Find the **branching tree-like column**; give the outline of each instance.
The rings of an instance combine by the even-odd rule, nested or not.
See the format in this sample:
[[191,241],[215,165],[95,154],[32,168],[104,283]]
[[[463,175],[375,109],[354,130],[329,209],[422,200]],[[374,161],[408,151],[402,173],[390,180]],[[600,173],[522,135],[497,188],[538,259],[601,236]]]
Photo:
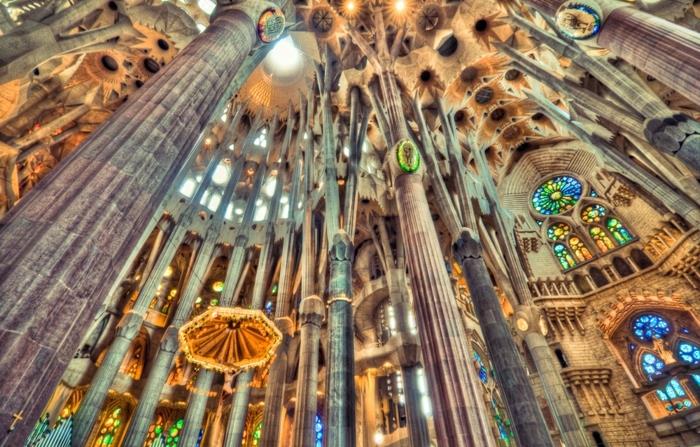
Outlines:
[[382,72],[380,78],[387,110],[387,122],[395,135],[386,154],[395,190],[401,232],[414,298],[414,304],[426,374],[432,398],[434,419],[439,444],[461,446],[493,446],[494,442],[487,417],[487,412],[480,395],[475,392],[477,379],[471,364],[470,352],[465,343],[466,336],[452,286],[447,271],[422,181],[424,170],[421,164],[421,158],[415,143],[409,139],[397,86],[392,73]]
[[[389,299],[395,313],[397,330],[402,342],[399,352],[399,358],[406,402],[405,408],[410,442],[413,447],[429,445],[429,435],[426,417],[422,409],[421,396],[418,383],[420,345],[416,336],[412,334],[409,324],[410,304],[406,274],[405,253],[403,241],[397,236],[395,257],[390,242],[384,219],[380,219],[377,224],[380,234],[380,243],[377,243],[377,250],[384,259],[383,265],[386,269],[385,275],[389,292]],[[369,386],[374,383],[375,378],[370,375],[367,378]],[[374,396],[370,392],[370,399]]]
[[[227,271],[227,275],[220,302],[223,307],[231,307],[238,303],[233,302],[235,289],[240,280],[240,273],[242,269],[245,252],[248,244],[250,228],[253,218],[258,198],[266,175],[266,164],[258,167],[253,187],[248,199],[241,224],[237,231],[236,240]],[[182,445],[195,445],[201,429],[210,391],[216,372],[202,367],[198,372],[197,378],[194,389],[188,401],[188,409],[185,416],[181,439]],[[224,213],[230,199],[219,206]],[[235,183],[231,182],[227,186],[235,190],[238,178]],[[233,277],[228,273],[237,273]],[[191,313],[191,305],[187,316]]]
[[464,276],[470,291],[474,307],[494,368],[496,378],[503,392],[504,398],[509,409],[517,439],[526,446],[551,446],[552,442],[546,424],[517,348],[512,337],[510,327],[504,316],[500,301],[497,297],[482,255],[483,250],[474,232],[463,228],[455,229],[462,221],[472,227],[477,228],[477,220],[469,191],[475,191],[474,187],[469,185],[469,174],[465,169],[454,123],[445,111],[441,100],[438,108],[447,150],[454,175],[459,203],[463,204],[461,211],[463,216],[460,220],[453,208],[437,164],[431,137],[418,102],[414,101],[414,113],[421,135],[426,162],[433,185],[454,242],[453,253],[457,261],[461,263]]
[[[74,420],[73,438],[78,445],[86,443],[105,401],[109,389],[134,339],[139,333],[151,300],[155,294],[165,272],[172,261],[180,245],[184,240],[198,211],[198,205],[211,183],[213,174],[232,140],[242,115],[240,108],[228,128],[217,151],[210,161],[200,183],[184,208],[179,208],[173,211],[173,218],[176,222],[175,228],[160,254],[156,263],[141,289],[133,306],[122,320],[117,333],[92,381],[91,386],[82,400]],[[209,253],[217,236],[210,235],[210,239],[204,241],[199,251],[193,269],[196,273],[207,265]],[[238,168],[233,176],[239,178],[242,169]],[[135,418],[130,429],[138,425]],[[192,281],[188,281],[188,287],[191,287]],[[148,429],[147,424],[142,430]],[[187,288],[183,297],[188,293]]]
[[[140,445],[145,441],[149,427],[158,405],[161,392],[170,371],[172,362],[179,348],[179,342],[177,335],[179,328],[189,319],[194,302],[199,294],[217,251],[221,242],[221,229],[224,224],[226,204],[230,202],[234,194],[236,185],[240,179],[243,171],[243,161],[247,152],[244,145],[241,155],[234,163],[234,169],[223,193],[221,203],[205,233],[204,242],[194,266],[191,278],[186,285],[172,321],[161,338],[159,349],[155,356],[140,397],[139,401],[128,428],[125,439],[126,445]],[[231,140],[226,137],[223,141],[223,147],[227,148]],[[205,191],[209,183],[203,181]],[[197,197],[193,203],[200,203]]]
[[[265,292],[268,288],[268,270],[271,264],[272,252],[275,241],[275,224],[279,215],[280,202],[284,184],[285,177],[282,173],[283,166],[278,165],[277,177],[274,194],[270,203],[266,226],[265,240],[259,257],[250,309],[262,310],[264,304]],[[250,385],[254,377],[255,369],[251,368],[239,373],[235,382],[235,389],[226,431],[225,447],[237,447],[241,445],[251,392]],[[284,160],[291,140],[293,123],[293,116],[290,109],[287,122],[285,136],[282,146],[280,159]],[[277,158],[273,154],[272,148],[268,147],[269,158]],[[274,135],[274,125],[269,134]],[[272,145],[272,137],[269,144]]]
[[[528,0],[527,2],[544,14],[555,17],[556,26],[565,37],[608,49],[615,55],[674,89],[694,103],[700,103],[700,33],[619,2],[586,0],[577,8],[578,14],[585,14],[588,20],[599,24],[582,35],[566,17],[570,9],[578,7],[572,1],[552,0]],[[700,169],[700,123],[680,111],[656,116],[645,115],[645,137],[656,147],[681,159],[696,170]],[[601,82],[606,83],[605,77],[597,76]]]
[[[288,348],[294,332],[294,324],[289,316],[291,305],[294,270],[294,247],[297,207],[292,205],[298,203],[301,172],[301,159],[297,156],[294,167],[293,184],[289,202],[290,203],[288,221],[284,223],[286,227],[282,246],[280,278],[278,284],[278,292],[275,311],[275,323],[283,335],[283,339],[271,364],[267,384],[263,412],[263,423],[260,443],[261,447],[278,447],[288,359]],[[303,130],[305,126],[305,114],[300,112],[300,122],[295,149],[299,154],[299,149],[303,136]],[[299,109],[304,110],[303,106]]]
[[328,447],[350,447],[355,445],[355,393],[354,370],[354,336],[352,316],[352,265],[354,248],[350,239],[344,230],[340,230],[334,237],[330,254],[329,311],[329,358],[326,405],[328,414],[327,421]]
[[83,144],[61,168],[39,185],[5,216],[0,234],[0,293],[4,298],[0,308],[0,375],[8,379],[0,382],[0,421],[12,421],[15,414],[23,416],[12,431],[0,430],[0,445],[17,446],[23,443],[76,349],[90,321],[112,288],[122,269],[134,258],[140,237],[157,224],[157,210],[213,112],[217,103],[255,43],[258,24],[267,40],[282,32],[284,17],[264,9],[273,4],[250,0],[219,13],[208,29],[194,40]]
[[304,156],[304,168],[305,202],[302,244],[302,276],[301,289],[302,299],[299,309],[300,339],[299,358],[293,431],[293,446],[309,446],[314,444],[315,440],[314,424],[317,410],[318,369],[319,347],[321,325],[325,314],[325,307],[321,298],[313,294],[314,288],[314,261],[315,257],[312,227],[313,195],[313,142],[311,136],[311,129],[307,121],[307,131],[309,135]]

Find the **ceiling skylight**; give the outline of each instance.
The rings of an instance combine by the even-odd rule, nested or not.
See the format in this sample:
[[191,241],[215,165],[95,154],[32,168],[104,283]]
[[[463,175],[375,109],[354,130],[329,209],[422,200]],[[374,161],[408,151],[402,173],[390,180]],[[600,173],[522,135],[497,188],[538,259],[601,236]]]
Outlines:
[[287,36],[276,43],[264,60],[263,67],[267,75],[271,77],[276,81],[283,84],[289,84],[295,82],[301,75],[304,63],[304,58],[302,53],[296,46],[291,37]]

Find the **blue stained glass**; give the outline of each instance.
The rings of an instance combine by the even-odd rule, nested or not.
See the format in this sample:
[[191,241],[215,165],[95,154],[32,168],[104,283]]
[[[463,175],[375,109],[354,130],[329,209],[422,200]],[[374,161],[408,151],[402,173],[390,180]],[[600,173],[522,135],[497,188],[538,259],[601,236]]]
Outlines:
[[545,215],[556,215],[569,210],[577,203],[581,196],[582,192],[582,186],[580,182],[574,178],[569,176],[558,176],[548,180],[539,186],[532,195],[532,206],[538,212]]
[[681,341],[678,345],[677,354],[677,358],[686,363],[695,365],[700,363],[700,347],[693,343],[686,341]]
[[322,420],[319,415],[316,415],[314,428],[315,430],[315,447],[323,447],[323,424]]
[[273,305],[272,301],[267,301],[265,305],[264,310],[265,314],[269,317],[271,316],[273,309]]
[[597,197],[599,196],[597,192],[595,190],[591,189],[590,193],[590,197]]
[[700,374],[691,374],[692,377],[696,384],[696,385],[700,387]]
[[487,384],[488,380],[488,375],[487,370],[479,354],[475,351],[473,351],[473,357],[475,361],[475,366],[477,367],[480,380],[483,382],[481,383]]
[[635,319],[633,323],[633,332],[638,339],[642,341],[649,341],[655,338],[663,338],[670,333],[670,325],[663,317],[653,314],[643,314]]
[[665,364],[663,361],[653,354],[649,353],[642,354],[641,362],[642,368],[646,373],[650,380],[653,380],[654,377],[662,374]]

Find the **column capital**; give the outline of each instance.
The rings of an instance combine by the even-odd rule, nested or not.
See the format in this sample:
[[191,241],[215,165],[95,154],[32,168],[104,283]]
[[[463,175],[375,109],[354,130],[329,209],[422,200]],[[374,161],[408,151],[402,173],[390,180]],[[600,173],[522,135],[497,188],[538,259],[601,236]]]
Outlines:
[[468,259],[478,259],[482,257],[482,246],[474,231],[467,228],[462,228],[459,235],[453,243],[452,248],[453,254],[458,263],[461,265]]
[[548,326],[546,320],[537,306],[533,305],[529,306],[518,306],[515,311],[512,320],[518,333],[522,336],[532,333],[536,333],[539,335],[546,336],[548,332]]
[[322,319],[325,315],[325,306],[321,298],[315,295],[310,295],[302,300],[299,309],[299,317],[301,325],[310,324],[314,324],[320,327]]
[[176,327],[171,325],[172,326],[168,326],[161,339],[160,346],[160,350],[165,352],[173,353],[177,352],[179,347],[178,330]]
[[275,323],[277,327],[284,336],[289,336],[293,335],[294,329],[294,324],[290,317],[286,316],[282,317],[275,318]]
[[270,43],[278,39],[284,31],[286,20],[283,12],[280,7],[271,1],[263,0],[219,0],[216,10],[213,15],[212,22],[225,11],[235,10],[241,12],[250,18],[256,26],[256,32],[259,42],[266,44]]
[[138,313],[137,313],[132,310],[130,310],[122,319],[119,324],[117,330],[117,336],[125,338],[131,340],[135,338],[139,331],[142,325],[144,317]]
[[352,262],[354,253],[354,246],[350,238],[346,232],[341,229],[333,236],[333,244],[330,253],[331,262]]
[[656,147],[667,153],[675,155],[696,169],[700,164],[700,124],[685,114],[679,113],[668,117],[652,118],[645,121],[644,126],[644,133],[646,138]]

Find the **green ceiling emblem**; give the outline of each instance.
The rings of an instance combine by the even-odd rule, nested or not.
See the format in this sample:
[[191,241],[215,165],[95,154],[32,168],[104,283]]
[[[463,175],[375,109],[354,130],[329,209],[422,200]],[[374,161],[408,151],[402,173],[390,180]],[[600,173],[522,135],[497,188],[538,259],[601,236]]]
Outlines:
[[406,173],[414,173],[420,168],[420,155],[416,146],[411,140],[406,139],[399,142],[396,147],[396,155],[398,164],[401,170]]

